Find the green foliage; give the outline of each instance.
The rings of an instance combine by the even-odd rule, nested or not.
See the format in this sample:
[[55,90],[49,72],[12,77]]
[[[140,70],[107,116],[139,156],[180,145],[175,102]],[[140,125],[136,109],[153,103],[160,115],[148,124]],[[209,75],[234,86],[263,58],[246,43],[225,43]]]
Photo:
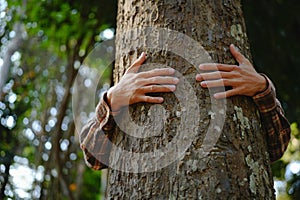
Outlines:
[[[66,199],[94,199],[99,196],[100,184],[100,174],[86,169],[75,131],[71,107],[71,88],[78,69],[88,54],[101,40],[100,33],[105,29],[114,25],[115,11],[116,2],[89,0],[85,1],[79,0],[70,1],[54,0],[32,0],[26,1],[12,0],[7,2],[6,16],[10,23],[0,23],[3,27],[1,54],[5,55],[5,47],[14,39],[10,35],[16,23],[21,24],[24,28],[22,33],[23,39],[16,54],[20,55],[18,59],[13,61],[3,97],[0,101],[0,118],[3,123],[0,127],[0,147],[1,173],[1,197],[6,196],[13,198],[23,198],[27,197],[31,199],[43,198]],[[27,158],[28,166],[34,171],[42,169],[42,179],[35,180],[30,189],[26,191],[26,195],[22,196],[16,191],[8,169],[16,167],[18,163],[13,159],[17,156]],[[5,120],[9,117],[13,117],[14,125],[8,126]],[[110,72],[103,74],[104,79],[109,79]],[[86,184],[90,188],[82,187],[82,184]],[[17,97],[11,102],[12,97]],[[93,183],[84,183],[89,181]]]
[[288,164],[292,161],[300,160],[300,136],[298,126],[297,128],[297,123],[292,123],[291,126],[291,131],[292,129],[291,135],[291,139],[286,151],[281,159],[273,163],[272,167],[273,175],[280,179],[284,180],[285,169],[287,165]]
[[297,199],[299,198],[300,186],[299,188],[300,180],[300,170],[298,173],[294,174],[291,170],[291,165],[292,163],[300,168],[300,132],[297,123],[292,123],[291,126],[291,139],[286,151],[281,159],[272,164],[272,168],[273,174],[276,178],[276,180],[280,180],[287,184],[284,192],[280,193],[280,198],[277,199],[289,199],[290,197],[293,199]]
[[[289,165],[294,164],[294,168],[295,167],[300,169],[300,132],[298,127],[296,123],[292,123],[294,124],[291,124],[292,135],[290,145],[289,143],[288,149],[282,158],[282,159],[285,163],[289,163]],[[299,172],[294,172],[291,166],[286,168],[287,173],[286,171],[285,177],[287,180],[288,185],[287,189],[287,193],[293,198],[291,199],[299,199],[300,197],[300,170],[296,170]],[[289,174],[293,175],[291,176],[287,175]]]
[[299,129],[297,125],[297,123],[292,123],[291,126],[291,138],[290,143],[287,150],[282,158],[283,162],[288,163],[292,161],[299,160],[300,160],[300,136]]
[[[24,40],[18,51],[20,57],[11,64],[10,76],[5,87],[5,94],[0,101],[0,145],[1,187],[14,188],[12,181],[7,179],[9,176],[8,169],[16,164],[14,160],[15,156],[26,157],[29,162],[28,166],[35,170],[40,169],[43,165],[43,180],[35,180],[33,188],[29,192],[33,200],[42,197],[44,198],[68,199],[73,195],[80,199],[98,199],[100,194],[100,172],[93,171],[85,168],[81,151],[75,134],[69,94],[70,87],[69,82],[73,79],[77,72],[73,65],[80,65],[84,60],[91,66],[95,68],[101,65],[108,65],[104,60],[91,60],[86,57],[101,40],[99,33],[107,28],[115,27],[116,9],[116,1],[106,0],[8,0],[8,7],[3,10],[6,16],[0,19],[0,34],[1,48],[0,59],[6,53],[5,47],[12,41],[12,32],[16,23],[22,23],[24,27]],[[287,151],[283,158],[272,165],[273,173],[280,181],[285,179],[286,168],[290,162],[300,160],[299,145],[299,129],[296,125],[300,122],[299,87],[298,83],[300,59],[300,48],[299,44],[300,26],[299,4],[297,0],[250,1],[243,0],[246,23],[254,61],[259,71],[264,72],[269,75],[277,87],[279,96],[290,120],[298,122],[292,124],[292,139]],[[300,178],[296,176],[288,182],[288,189],[296,187]],[[110,79],[111,73],[108,69],[102,75],[106,82]],[[7,117],[12,117],[14,124],[7,127]],[[6,189],[6,195],[18,199],[18,194],[13,191],[12,195],[8,195]],[[84,166],[83,174],[80,174],[80,169]],[[6,1],[0,0],[2,7]],[[16,99],[12,102],[11,98],[15,95]],[[40,187],[41,191],[34,189]],[[78,181],[78,176],[83,182]],[[65,185],[60,184],[65,180]],[[62,150],[64,144],[66,148]]]
[[100,192],[101,184],[101,178],[100,180],[101,172],[99,171],[97,171],[89,169],[85,172],[83,179],[84,180],[81,194],[80,199],[88,199],[92,200],[96,199],[100,199],[101,191]]

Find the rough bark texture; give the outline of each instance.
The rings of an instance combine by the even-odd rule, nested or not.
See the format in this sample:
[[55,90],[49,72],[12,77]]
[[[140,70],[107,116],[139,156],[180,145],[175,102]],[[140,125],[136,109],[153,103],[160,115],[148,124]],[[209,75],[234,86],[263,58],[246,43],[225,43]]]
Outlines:
[[[167,0],[163,1],[149,0],[119,0],[119,8],[117,21],[116,60],[116,68],[114,72],[115,82],[119,80],[125,70],[142,51],[146,51],[148,55],[147,63],[158,63],[175,68],[188,81],[196,95],[197,99],[188,99],[196,102],[199,106],[199,113],[191,113],[195,110],[193,101],[184,107],[179,103],[187,98],[172,94],[164,94],[165,102],[161,105],[165,108],[163,112],[156,107],[151,111],[151,104],[139,104],[130,107],[131,120],[144,128],[137,130],[131,129],[132,124],[126,122],[127,131],[117,130],[112,141],[122,149],[134,152],[149,152],[163,147],[173,139],[181,121],[185,122],[187,127],[199,127],[194,130],[186,129],[185,136],[193,135],[192,131],[197,131],[192,143],[180,158],[166,167],[155,171],[144,173],[131,173],[113,169],[109,170],[108,178],[107,199],[274,199],[273,181],[270,170],[268,153],[266,147],[265,136],[260,124],[259,114],[250,98],[242,97],[231,98],[226,100],[227,110],[219,110],[219,113],[212,111],[213,104],[219,104],[215,100],[211,99],[208,91],[204,89],[195,81],[196,69],[193,65],[198,63],[191,63],[167,49],[148,49],[144,38],[151,37],[151,43],[158,44],[162,40],[155,34],[151,35],[146,31],[128,31],[135,28],[150,27],[167,28],[181,32],[199,42],[209,54],[214,62],[229,63],[235,63],[227,49],[231,43],[236,44],[244,54],[250,57],[249,49],[240,1],[236,0],[213,1],[205,0]],[[203,142],[209,126],[220,116],[226,118],[221,134],[213,148],[203,157]],[[138,131],[145,135],[151,135],[156,132],[155,136],[146,138],[139,138],[128,135],[128,130],[133,132]],[[122,159],[122,154],[112,152],[111,162],[117,162]],[[194,121],[187,118],[194,114],[199,120]],[[165,125],[161,128],[159,119],[164,118]],[[150,162],[141,157],[137,162],[144,163]],[[151,122],[154,128],[147,127]],[[214,131],[219,131],[217,126]],[[159,127],[158,131],[155,127]]]

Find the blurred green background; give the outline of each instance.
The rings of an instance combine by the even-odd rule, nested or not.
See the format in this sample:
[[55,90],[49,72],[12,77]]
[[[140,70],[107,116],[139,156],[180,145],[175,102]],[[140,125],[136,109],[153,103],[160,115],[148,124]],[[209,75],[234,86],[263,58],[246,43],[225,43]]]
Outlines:
[[[0,199],[99,199],[103,193],[101,189],[100,172],[90,170],[85,165],[75,132],[75,124],[73,119],[71,95],[69,91],[73,91],[73,79],[82,72],[78,68],[85,62],[89,62],[88,55],[96,46],[113,37],[115,28],[116,10],[116,1],[104,0],[0,0],[0,85],[3,89],[0,95]],[[248,35],[250,42],[254,64],[259,71],[268,75],[276,85],[278,97],[281,101],[287,116],[292,124],[292,139],[287,151],[282,159],[272,164],[276,191],[277,199],[300,199],[300,134],[297,125],[300,121],[299,87],[300,67],[300,17],[298,13],[300,9],[300,1],[292,0],[274,0],[260,1],[242,0]],[[100,85],[109,86],[111,82],[111,70],[103,71]],[[90,113],[80,113],[80,120],[85,121],[90,117]],[[83,82],[86,88],[91,87],[92,80],[85,78]],[[104,88],[99,88],[98,96]],[[97,63],[106,63],[100,59]]]

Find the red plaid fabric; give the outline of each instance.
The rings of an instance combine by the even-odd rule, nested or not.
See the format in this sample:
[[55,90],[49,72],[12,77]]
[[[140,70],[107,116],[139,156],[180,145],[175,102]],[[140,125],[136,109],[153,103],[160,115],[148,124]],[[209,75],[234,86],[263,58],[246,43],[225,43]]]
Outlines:
[[284,112],[282,108],[280,103],[276,97],[275,87],[266,75],[262,74],[266,78],[268,83],[268,87],[265,91],[254,96],[253,99],[257,106],[260,112],[262,123],[266,131],[266,135],[268,147],[268,151],[270,156],[271,163],[277,160],[282,156],[286,149],[290,140],[290,131],[291,133],[290,125],[288,121],[284,115]]
[[[111,144],[110,140],[115,128],[115,124],[109,107],[106,102],[106,95],[100,100],[100,101],[96,109],[96,115],[89,123],[85,125],[80,134],[80,142],[84,155],[85,160],[88,166],[94,169],[99,170],[107,167],[109,161],[109,157],[111,149]],[[281,157],[286,149],[290,139],[290,125],[284,114],[283,110],[280,103],[276,98],[275,89],[271,81],[264,75],[268,82],[268,87],[265,91],[254,96],[253,99],[260,111],[262,122],[266,131],[266,135],[268,146],[268,150],[271,162],[275,161]]]
[[84,153],[84,157],[86,162],[88,166],[96,170],[100,170],[107,167],[109,161],[109,157],[111,148],[111,142],[110,142],[113,131],[114,131],[115,123],[112,116],[110,114],[110,109],[105,100],[106,98],[106,93],[100,101],[96,109],[96,115],[93,119],[89,121],[89,123],[84,126],[80,134],[80,141],[81,147]]

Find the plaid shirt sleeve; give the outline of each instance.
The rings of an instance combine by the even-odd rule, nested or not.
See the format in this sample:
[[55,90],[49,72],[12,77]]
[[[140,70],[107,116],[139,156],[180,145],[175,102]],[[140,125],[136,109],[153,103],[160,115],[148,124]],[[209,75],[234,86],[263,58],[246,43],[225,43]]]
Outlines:
[[96,170],[100,170],[106,168],[108,164],[111,147],[111,143],[110,140],[115,127],[115,123],[112,115],[110,109],[105,100],[106,98],[106,93],[101,99],[99,103],[96,108],[96,113],[94,118],[89,121],[82,129],[80,133],[80,146],[84,153],[84,158],[87,165],[92,168]]
[[286,149],[288,145],[290,138],[290,131],[291,133],[290,125],[284,114],[283,110],[280,103],[276,97],[275,87],[270,80],[266,75],[262,74],[266,79],[268,83],[268,86],[266,90],[254,96],[253,99],[259,110],[264,128],[265,128],[268,147],[268,151],[270,156],[271,163],[277,160],[282,156]]
[[[109,161],[109,157],[111,148],[111,144],[110,140],[115,127],[115,123],[110,109],[105,100],[107,94],[105,94],[97,106],[96,111],[96,116],[85,125],[80,134],[80,142],[84,155],[85,160],[88,166],[94,169],[99,170],[106,168]],[[270,80],[263,74],[269,84],[266,90],[254,96],[253,99],[258,108],[266,131],[266,135],[270,157],[271,162],[278,160],[283,154],[286,149],[290,139],[290,125],[284,114],[283,110],[280,103],[276,97],[275,88]]]

